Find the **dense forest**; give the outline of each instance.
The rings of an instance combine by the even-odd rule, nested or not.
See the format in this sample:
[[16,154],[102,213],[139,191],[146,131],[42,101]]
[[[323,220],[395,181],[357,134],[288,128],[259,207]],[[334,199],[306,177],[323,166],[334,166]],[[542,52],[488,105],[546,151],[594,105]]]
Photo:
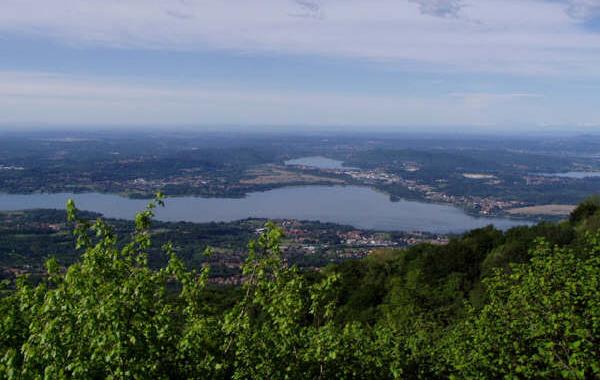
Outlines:
[[591,198],[580,204],[567,221],[514,228],[505,232],[489,227],[471,231],[443,246],[422,244],[407,249],[381,250],[366,258],[329,266],[320,271],[301,271],[280,257],[281,230],[271,223],[249,247],[243,270],[245,281],[241,287],[214,289],[208,285],[209,265],[197,272],[188,270],[169,243],[162,246],[169,263],[159,270],[148,265],[148,253],[152,245],[150,227],[155,208],[163,204],[160,196],[135,218],[135,232],[121,236],[102,219],[88,220],[80,215],[72,202],[67,205],[67,212],[82,258],[64,270],[52,259],[47,262],[47,276],[39,282],[21,276],[15,283],[5,281],[0,302],[0,378],[16,379],[99,378],[301,379],[316,378],[377,379],[400,378],[562,378],[577,379],[600,378],[600,198]]

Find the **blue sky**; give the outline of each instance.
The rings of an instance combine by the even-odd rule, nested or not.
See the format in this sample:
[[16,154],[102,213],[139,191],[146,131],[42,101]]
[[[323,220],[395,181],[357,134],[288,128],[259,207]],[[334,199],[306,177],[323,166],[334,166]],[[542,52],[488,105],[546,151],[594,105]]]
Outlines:
[[211,0],[1,0],[0,5],[0,128],[131,126],[196,126],[200,128],[234,126],[283,126],[377,128],[396,130],[422,128],[437,129],[514,130],[551,128],[600,130],[600,0]]

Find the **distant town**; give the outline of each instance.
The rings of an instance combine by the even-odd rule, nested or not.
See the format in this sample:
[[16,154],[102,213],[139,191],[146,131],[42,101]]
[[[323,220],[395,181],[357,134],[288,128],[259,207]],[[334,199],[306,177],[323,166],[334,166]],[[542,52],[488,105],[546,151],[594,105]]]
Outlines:
[[[289,262],[305,269],[318,269],[328,264],[365,257],[377,250],[389,248],[401,248],[421,243],[444,244],[448,243],[448,236],[421,232],[389,232],[362,230],[337,224],[292,220],[275,220],[283,230],[282,253]],[[177,252],[187,264],[194,267],[209,263],[213,269],[210,282],[224,284],[238,283],[241,279],[240,267],[246,256],[248,242],[263,232],[266,219],[247,219],[229,223],[181,223],[155,222],[152,232],[155,249],[151,252],[150,261],[158,265],[166,260],[159,249],[162,244],[172,240]],[[11,278],[23,274],[41,275],[45,274],[44,261],[50,257],[56,257],[61,265],[68,265],[77,260],[78,255],[73,246],[73,238],[70,232],[73,227],[67,223],[64,210],[30,210],[30,211],[0,212],[0,278]],[[119,232],[131,231],[132,222],[123,220],[108,220]],[[202,254],[208,246],[215,252],[207,258]],[[83,213],[92,219],[98,214]]]

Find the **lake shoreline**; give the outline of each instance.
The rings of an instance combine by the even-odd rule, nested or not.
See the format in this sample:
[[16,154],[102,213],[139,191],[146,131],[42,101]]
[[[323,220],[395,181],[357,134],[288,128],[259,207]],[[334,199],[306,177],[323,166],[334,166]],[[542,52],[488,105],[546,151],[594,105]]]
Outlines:
[[[304,186],[286,187],[262,192],[250,193],[245,198],[168,197],[166,208],[157,210],[157,220],[169,221],[210,222],[225,222],[250,218],[308,220],[350,225],[356,228],[395,231],[421,231],[437,233],[458,233],[490,224],[496,225],[503,229],[522,224],[530,224],[530,221],[498,217],[485,217],[469,215],[461,208],[449,205],[442,205],[425,202],[403,200],[392,202],[389,196],[369,187],[352,185],[318,186]],[[92,193],[40,193],[25,195],[14,195],[0,194],[0,209],[5,211],[39,208],[64,209],[67,198],[74,198],[79,208],[88,211],[98,212],[108,217],[131,219],[137,211],[144,209],[148,199],[132,199],[112,194]]]

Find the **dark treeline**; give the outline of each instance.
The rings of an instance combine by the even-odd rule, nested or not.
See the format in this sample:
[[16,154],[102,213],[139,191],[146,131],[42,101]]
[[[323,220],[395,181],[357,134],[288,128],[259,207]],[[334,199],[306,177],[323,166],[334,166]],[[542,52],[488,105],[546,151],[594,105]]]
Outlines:
[[125,245],[105,222],[80,219],[73,204],[67,208],[78,246],[82,251],[81,260],[62,271],[54,260],[47,262],[48,278],[33,286],[25,277],[17,281],[16,290],[5,290],[0,303],[0,377],[18,379],[49,378],[267,378],[271,379],[342,378],[458,378],[599,378],[600,372],[600,199],[592,198],[581,204],[567,221],[499,231],[491,227],[474,230],[441,246],[424,244],[401,250],[382,250],[364,259],[330,266],[319,272],[302,272],[279,257],[280,230],[271,224],[248,249],[249,255],[243,267],[244,286],[214,290],[207,286],[209,266],[197,273],[188,271],[168,243],[162,248],[169,260],[164,269],[151,269],[146,253],[151,245],[149,225],[159,198],[135,219],[135,233]]

